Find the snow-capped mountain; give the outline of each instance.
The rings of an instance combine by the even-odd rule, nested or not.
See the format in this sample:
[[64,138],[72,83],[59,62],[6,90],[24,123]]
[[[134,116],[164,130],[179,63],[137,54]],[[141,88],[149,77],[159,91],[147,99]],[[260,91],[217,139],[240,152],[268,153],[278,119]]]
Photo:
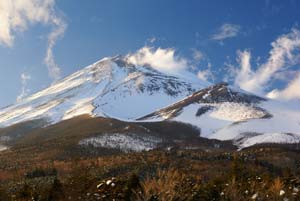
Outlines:
[[259,143],[300,143],[300,104],[288,104],[259,97],[237,89],[230,87],[225,83],[221,83],[199,91],[184,99],[176,103],[142,117],[139,119],[145,121],[160,121],[165,119],[184,122],[194,125],[201,129],[201,136],[212,139],[227,140],[233,140],[235,144],[242,148],[250,146]]
[[211,84],[185,76],[174,76],[156,70],[150,66],[137,66],[130,63],[126,57],[117,56],[112,58],[105,58],[69,76],[47,88],[26,98],[14,105],[0,110],[0,128],[9,126],[18,123],[36,119],[42,119],[46,125],[52,124],[84,114],[88,114],[93,117],[108,117],[126,121],[158,121],[171,120],[191,124],[201,129],[201,136],[209,139],[232,140],[240,147],[247,147],[259,143],[300,143],[300,104],[284,103],[263,98],[229,86],[225,83],[208,86]]
[[197,90],[206,87],[208,84],[204,82],[168,75],[158,71],[148,66],[137,66],[130,64],[125,57],[118,56],[111,58],[105,58],[69,76],[47,88],[26,98],[20,102],[12,106],[0,110],[0,128],[21,122],[36,119],[44,119],[51,124],[83,114],[89,114],[92,116],[97,116],[110,117],[127,120],[134,119],[152,112],[153,111],[166,106],[183,98]]

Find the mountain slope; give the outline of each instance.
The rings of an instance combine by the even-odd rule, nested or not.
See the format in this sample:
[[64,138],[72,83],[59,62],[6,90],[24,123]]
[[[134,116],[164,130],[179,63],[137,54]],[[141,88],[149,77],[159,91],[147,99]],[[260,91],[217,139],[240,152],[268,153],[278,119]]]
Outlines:
[[208,84],[200,81],[195,82],[190,80],[164,74],[155,70],[149,66],[135,66],[127,62],[126,58],[118,56],[113,58],[105,58],[73,74],[45,89],[24,99],[15,105],[0,110],[0,128],[18,123],[35,119],[42,119],[52,124],[67,119],[84,114],[88,114],[92,116],[96,116],[113,117],[126,120],[133,119],[146,114],[177,101],[197,90],[204,87]]
[[233,140],[235,144],[241,147],[245,147],[260,143],[300,143],[300,105],[286,104],[275,101],[265,99],[230,87],[225,83],[221,83],[199,91],[184,99],[174,104],[138,119],[145,121],[154,121],[169,120],[185,122],[195,125],[201,129],[201,136],[212,139],[227,140]]
[[[129,121],[152,122],[168,120],[177,121],[193,125],[201,129],[201,137],[226,141],[232,141],[240,147],[245,147],[260,143],[300,143],[300,104],[287,104],[263,98],[229,86],[225,82],[208,87],[208,83],[186,78],[189,76],[173,76],[160,72],[149,66],[136,66],[129,63],[125,57],[118,56],[113,58],[105,58],[73,74],[43,90],[26,98],[17,104],[0,110],[0,131],[0,135],[15,137],[26,135],[27,131],[21,128],[31,129],[31,123],[18,124],[24,122],[39,122],[37,127],[43,127],[50,124],[55,124],[67,119],[86,114],[92,117],[99,117],[114,118],[125,122]],[[7,135],[2,133],[7,131],[1,129],[11,125],[16,125],[18,132]],[[120,140],[125,136],[114,136]],[[0,142],[7,140],[0,138]],[[1,150],[7,147],[0,147]]]

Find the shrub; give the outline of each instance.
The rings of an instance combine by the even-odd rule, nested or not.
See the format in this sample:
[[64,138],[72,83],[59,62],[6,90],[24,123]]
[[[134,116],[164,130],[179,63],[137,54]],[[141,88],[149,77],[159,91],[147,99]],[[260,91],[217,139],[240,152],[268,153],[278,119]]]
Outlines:
[[26,173],[25,172],[25,177],[30,179],[40,177],[53,176],[57,176],[57,170],[55,168],[45,169],[39,168],[37,168],[33,170]]
[[17,193],[17,198],[22,199],[27,199],[31,197],[32,190],[31,190],[30,186],[26,183],[24,183]]
[[275,201],[277,200],[281,200],[280,197],[280,193],[284,188],[284,184],[281,180],[280,178],[276,178],[276,180],[275,178],[272,185],[271,185],[269,190],[273,200]]
[[151,201],[156,200],[161,200],[165,201],[170,200],[174,200],[179,199],[179,195],[177,194],[177,190],[179,186],[183,183],[184,179],[184,175],[177,170],[171,169],[167,169],[169,170],[158,170],[157,173],[156,177],[149,177],[141,184],[143,190],[142,194],[140,194],[136,193],[137,199],[137,200],[141,200],[145,201],[147,200]]
[[63,186],[59,179],[57,178],[55,178],[49,191],[48,199],[46,200],[59,200],[63,198],[64,196],[63,190]]

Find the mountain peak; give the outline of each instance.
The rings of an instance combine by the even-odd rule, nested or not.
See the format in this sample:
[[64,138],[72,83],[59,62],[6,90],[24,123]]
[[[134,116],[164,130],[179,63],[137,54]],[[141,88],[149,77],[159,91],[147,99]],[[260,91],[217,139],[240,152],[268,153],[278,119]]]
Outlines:
[[55,123],[59,121],[83,114],[88,114],[92,116],[97,116],[112,117],[122,119],[134,119],[177,101],[191,94],[197,90],[206,87],[200,80],[196,83],[175,76],[171,76],[147,66],[136,66],[128,62],[125,57],[118,55],[117,56],[104,58],[93,64],[68,76],[47,88],[28,97],[16,104],[0,110],[0,127],[11,125],[17,123],[34,119],[45,119],[50,123]]

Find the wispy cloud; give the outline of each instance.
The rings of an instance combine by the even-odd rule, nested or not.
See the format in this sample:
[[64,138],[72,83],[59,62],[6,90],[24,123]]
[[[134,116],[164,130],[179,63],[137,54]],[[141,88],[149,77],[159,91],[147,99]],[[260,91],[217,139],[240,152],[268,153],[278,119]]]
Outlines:
[[248,84],[249,80],[253,79],[255,76],[253,72],[252,72],[250,60],[251,60],[251,55],[250,51],[246,50],[244,51],[238,51],[238,61],[240,65],[240,69],[235,69],[238,71],[233,72],[231,68],[231,72],[232,72],[236,73],[236,77],[234,83],[236,85],[243,89],[248,90],[254,92],[255,89],[252,88],[256,88],[253,86],[255,83]]
[[193,59],[195,62],[200,62],[204,57],[204,55],[200,50],[196,49],[192,49],[192,53]]
[[53,54],[53,48],[56,42],[59,37],[63,36],[66,26],[64,22],[57,14],[55,8],[55,0],[0,0],[0,17],[1,21],[0,26],[0,44],[5,46],[12,47],[14,43],[14,40],[16,33],[26,31],[30,25],[39,23],[44,24],[50,25],[54,28],[48,37],[48,44],[46,57],[45,62],[48,67],[49,75],[52,79],[57,80],[60,76],[60,69],[55,62]]
[[175,49],[171,48],[166,49],[160,48],[154,49],[156,48],[145,46],[134,53],[132,54],[127,55],[127,57],[128,61],[136,65],[148,65],[157,70],[166,73],[176,74],[184,70],[188,67],[188,60],[182,57],[176,56],[175,51]]
[[208,63],[207,68],[204,70],[202,70],[198,71],[197,76],[199,79],[208,82],[206,81],[211,81],[212,79],[212,82],[215,78],[211,68],[212,67],[211,63]]
[[49,75],[52,79],[56,81],[57,80],[61,77],[61,72],[60,67],[56,64],[55,59],[53,53],[53,49],[58,39],[63,36],[67,26],[63,20],[54,16],[53,21],[54,28],[52,32],[49,34],[48,39],[48,45],[45,60],[44,60],[48,68]]
[[221,41],[227,39],[227,38],[231,38],[237,36],[239,32],[241,27],[238,25],[226,23],[219,28],[218,32],[212,35],[211,38],[213,40]]
[[155,37],[150,37],[152,38],[148,38],[147,41],[148,42],[152,44],[157,41],[157,38]]
[[[253,70],[250,62],[251,58],[251,54],[248,50],[238,53],[238,55],[240,66],[236,73],[235,85],[236,85],[245,90],[256,93],[265,94],[269,84],[276,76],[280,72],[287,71],[288,68],[297,64],[300,64],[300,31],[296,29],[292,29],[290,33],[282,35],[275,41],[271,43],[272,47],[268,61],[256,67],[256,70]],[[278,97],[279,91],[274,90],[273,94],[277,93],[276,97]],[[294,81],[287,85],[290,86],[294,86]],[[285,80],[288,82],[291,80]]]
[[31,78],[30,74],[29,74],[25,72],[20,75],[21,83],[21,91],[19,95],[17,97],[17,102],[21,101],[23,98],[27,96],[30,90],[27,88],[28,82],[28,80],[32,79]]
[[300,99],[300,71],[299,71],[297,76],[287,85],[287,87],[281,90],[275,89],[268,93],[267,96],[268,97],[274,99],[281,99],[285,100],[296,99]]

